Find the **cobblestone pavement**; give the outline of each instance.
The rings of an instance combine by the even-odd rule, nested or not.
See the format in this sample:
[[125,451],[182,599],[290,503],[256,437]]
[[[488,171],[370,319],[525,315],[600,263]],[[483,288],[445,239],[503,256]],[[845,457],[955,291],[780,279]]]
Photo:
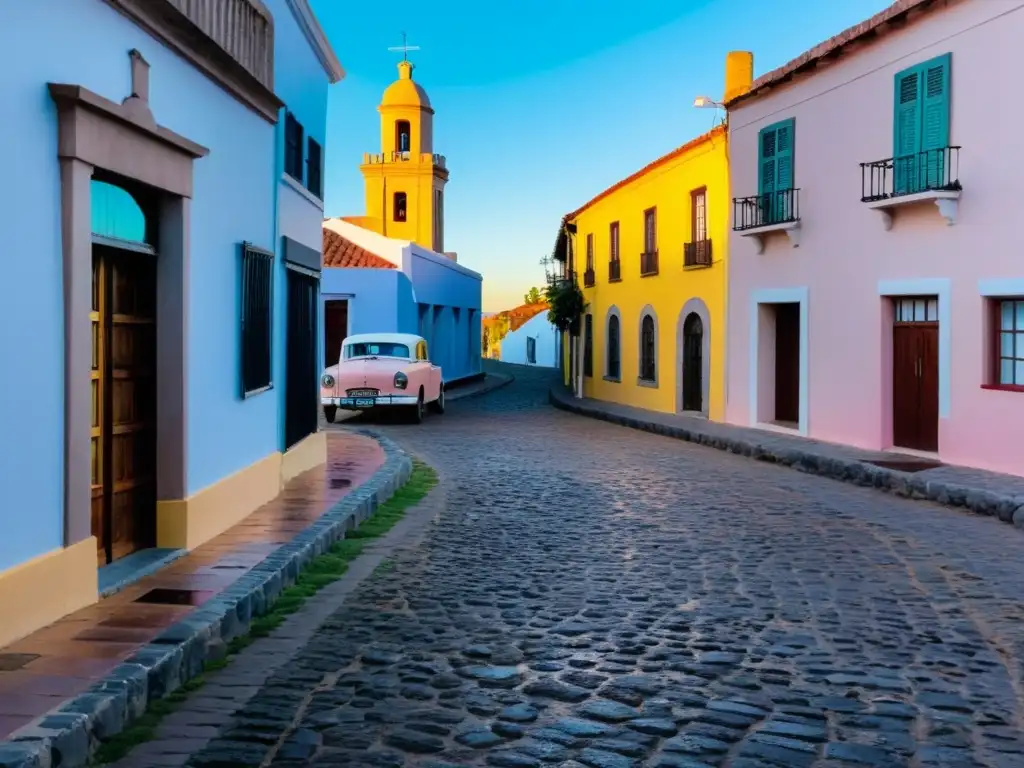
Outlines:
[[1024,562],[1020,532],[991,519],[899,498],[553,410],[546,404],[548,376],[517,368],[515,383],[488,396],[458,403],[419,426],[385,425],[381,430],[440,469],[448,503],[413,546],[398,552],[390,567],[363,583],[190,764],[297,766],[484,766],[534,768],[549,765],[597,768],[735,766],[1024,766],[1022,671],[1024,648]]

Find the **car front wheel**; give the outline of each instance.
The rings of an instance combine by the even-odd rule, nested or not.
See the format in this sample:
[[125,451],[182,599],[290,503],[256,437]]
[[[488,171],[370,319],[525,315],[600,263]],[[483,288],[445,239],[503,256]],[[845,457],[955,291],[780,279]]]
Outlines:
[[329,405],[323,406],[323,413],[325,418],[328,423],[333,423],[336,416],[337,410],[337,406]]

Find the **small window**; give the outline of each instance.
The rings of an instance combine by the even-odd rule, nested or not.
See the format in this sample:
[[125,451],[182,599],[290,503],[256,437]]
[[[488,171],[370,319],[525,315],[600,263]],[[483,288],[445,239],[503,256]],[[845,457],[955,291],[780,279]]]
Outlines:
[[589,377],[593,376],[593,319],[591,314],[585,315],[584,334],[584,351],[583,372],[585,376]]
[[707,240],[706,202],[706,187],[702,187],[691,192],[691,241],[695,243],[703,242]]
[[593,233],[588,233],[586,239],[586,269],[591,272],[594,268],[594,246]]
[[536,364],[536,339],[529,336],[526,340],[526,358],[528,364]]
[[307,159],[306,186],[309,191],[318,198],[323,199],[322,156],[322,149],[317,141],[310,137],[308,139],[307,152]]
[[615,221],[610,224],[609,235],[609,260],[616,263],[619,259],[619,222]]
[[650,313],[642,317],[641,329],[640,379],[650,382],[656,381],[656,346],[654,320]]
[[606,376],[610,379],[619,380],[621,376],[620,353],[620,329],[619,317],[613,314],[608,318],[607,339],[607,364]]
[[395,192],[393,199],[393,220],[396,222],[405,222],[407,219],[407,196],[405,192]]
[[996,384],[1007,386],[1024,387],[1024,297],[1009,299],[1001,299],[996,302],[997,308],[996,327],[998,335],[996,341]]
[[247,397],[269,389],[272,383],[272,310],[274,257],[272,253],[243,242],[241,265],[241,382],[242,396]]
[[645,254],[651,254],[656,253],[657,249],[656,230],[656,209],[652,208],[645,211],[644,216],[644,250]]
[[291,112],[287,112],[285,122],[285,173],[301,183],[303,182],[303,136],[304,132],[302,126]]
[[411,131],[409,121],[403,120],[398,120],[395,125],[395,147],[397,152],[405,153],[411,151]]
[[908,297],[895,300],[895,322],[899,324],[918,323],[933,323],[938,322],[938,301],[936,297]]

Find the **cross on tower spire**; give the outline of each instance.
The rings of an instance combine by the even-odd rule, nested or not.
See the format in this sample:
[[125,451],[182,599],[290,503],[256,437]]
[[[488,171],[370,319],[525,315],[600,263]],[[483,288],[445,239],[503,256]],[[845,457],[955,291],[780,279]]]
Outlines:
[[407,36],[405,32],[401,32],[403,42],[401,46],[389,47],[388,50],[392,52],[403,52],[403,61],[408,61],[408,57],[407,55],[409,51],[416,51],[420,50],[420,46],[411,46],[407,44]]

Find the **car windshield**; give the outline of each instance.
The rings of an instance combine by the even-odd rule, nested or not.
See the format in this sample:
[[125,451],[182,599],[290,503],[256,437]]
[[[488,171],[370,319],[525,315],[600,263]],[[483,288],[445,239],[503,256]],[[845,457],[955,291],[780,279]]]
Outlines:
[[360,357],[391,357],[408,359],[410,356],[409,347],[403,344],[386,342],[363,342],[346,345],[345,359]]

